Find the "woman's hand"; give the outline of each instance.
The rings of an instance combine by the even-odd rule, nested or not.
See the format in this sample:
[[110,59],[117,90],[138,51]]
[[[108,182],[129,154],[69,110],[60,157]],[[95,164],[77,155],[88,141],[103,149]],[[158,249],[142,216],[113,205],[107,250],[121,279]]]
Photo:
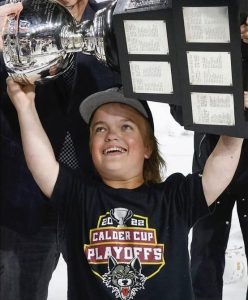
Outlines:
[[22,3],[20,2],[18,3],[13,3],[7,4],[0,6],[0,50],[2,49],[3,45],[2,37],[3,31],[4,26],[7,19],[7,16],[12,14],[16,14],[20,13],[20,12],[23,8]]
[[6,81],[7,85],[7,91],[10,98],[17,111],[19,111],[28,107],[34,104],[35,94],[35,86],[33,85],[22,85],[16,82],[10,77],[8,77]]

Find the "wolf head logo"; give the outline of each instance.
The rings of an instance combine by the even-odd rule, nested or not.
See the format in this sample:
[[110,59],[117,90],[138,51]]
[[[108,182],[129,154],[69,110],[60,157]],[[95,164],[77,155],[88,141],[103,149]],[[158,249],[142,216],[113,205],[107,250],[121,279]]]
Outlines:
[[113,256],[109,256],[108,267],[109,272],[103,275],[103,281],[107,287],[112,288],[112,293],[115,293],[115,297],[120,299],[125,300],[133,299],[137,291],[144,288],[144,284],[146,279],[144,275],[140,273],[142,268],[139,258],[136,257],[131,260],[130,263],[121,263],[119,264]]

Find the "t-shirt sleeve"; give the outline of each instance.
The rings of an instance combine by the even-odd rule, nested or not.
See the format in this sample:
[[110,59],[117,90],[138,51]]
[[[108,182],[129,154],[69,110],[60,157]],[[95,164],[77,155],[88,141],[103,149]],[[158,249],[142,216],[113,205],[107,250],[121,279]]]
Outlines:
[[84,184],[83,178],[74,171],[68,167],[67,167],[60,163],[58,176],[51,198],[51,202],[54,207],[63,215],[63,218],[65,218],[65,211],[67,216],[71,214],[72,210],[77,211],[78,206],[81,202],[81,192],[83,188]]
[[202,177],[200,173],[196,173],[185,176],[182,174],[177,173],[170,176],[167,180],[170,186],[169,192],[173,194],[169,197],[174,202],[170,204],[176,208],[175,209],[181,213],[188,227],[190,228],[201,218],[209,214],[210,212],[204,194],[202,184]]

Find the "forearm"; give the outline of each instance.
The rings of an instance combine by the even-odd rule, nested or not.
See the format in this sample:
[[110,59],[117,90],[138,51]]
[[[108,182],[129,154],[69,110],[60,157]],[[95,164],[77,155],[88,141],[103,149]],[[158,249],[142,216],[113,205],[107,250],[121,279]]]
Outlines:
[[221,136],[215,148],[209,157],[206,163],[203,174],[203,186],[204,192],[208,205],[211,205],[219,196],[226,188],[230,183],[234,175],[239,162],[239,161],[243,139],[224,136]]
[[55,158],[53,150],[49,140],[43,128],[36,110],[34,102],[29,104],[25,107],[21,107],[17,110],[21,133],[23,148],[27,164],[34,178],[38,185],[46,196],[50,197],[51,196],[58,172],[58,164]]

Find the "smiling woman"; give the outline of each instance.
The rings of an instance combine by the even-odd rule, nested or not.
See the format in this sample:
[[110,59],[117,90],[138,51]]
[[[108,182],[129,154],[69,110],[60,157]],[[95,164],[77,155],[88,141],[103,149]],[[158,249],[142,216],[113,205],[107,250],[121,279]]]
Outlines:
[[[54,205],[58,207],[66,227],[66,241],[68,249],[69,293],[77,293],[76,298],[83,299],[116,299],[122,297],[122,299],[142,299],[159,299],[162,293],[168,299],[190,299],[192,294],[188,271],[187,232],[194,222],[208,212],[203,194],[201,176],[174,174],[161,184],[143,184],[145,177],[142,173],[143,163],[149,160],[154,149],[146,132],[153,133],[147,119],[147,115],[129,103],[106,103],[94,109],[95,113],[91,119],[92,127],[92,154],[96,157],[94,162],[104,182],[95,181],[89,184],[76,176],[61,164],[58,179],[54,180],[58,168],[52,148],[40,125],[33,99],[25,96],[33,96],[33,89],[16,86],[9,80],[9,92],[18,114],[23,136],[24,149],[30,169],[41,187],[49,189],[47,193]],[[32,166],[38,154],[39,168],[44,168],[41,177]],[[114,278],[115,270],[128,270],[125,278]],[[41,150],[28,153],[30,147],[41,146]],[[129,272],[139,285],[134,287]],[[225,173],[226,162],[219,169]],[[180,148],[185,154],[185,143]],[[105,223],[106,218],[110,218],[112,223]],[[212,178],[218,170],[212,171]],[[45,186],[40,182],[47,180]],[[48,184],[56,184],[55,188]],[[81,282],[88,282],[83,286]],[[57,295],[55,299],[62,299]],[[166,119],[164,114],[161,119]],[[75,273],[77,277],[74,283]],[[162,279],[164,285],[160,284]]]
[[[167,167],[167,175],[178,171],[187,175],[191,170],[191,164],[193,153],[193,133],[186,131],[179,125],[174,120],[170,115],[169,106],[162,103],[154,102],[150,102],[149,105],[154,116],[155,134],[158,139],[163,157],[166,157]],[[230,253],[229,249],[240,248],[242,249],[242,255],[238,256],[234,253],[236,260],[232,261],[227,259],[225,275],[229,278],[235,274],[235,270],[246,264],[245,260],[244,247],[242,236],[240,233],[239,224],[235,208],[234,211],[227,255]],[[67,300],[67,275],[66,264],[62,258],[61,258],[50,283],[48,300]],[[246,288],[248,280],[247,273],[245,277],[241,278],[237,281],[228,284],[224,283],[223,296],[223,300],[231,300],[235,298],[241,300],[246,300]],[[105,220],[106,226],[113,226],[113,222],[111,217],[108,214]],[[131,235],[124,234],[125,228],[120,228],[122,229],[116,232],[122,232],[124,237],[126,237],[130,240]],[[96,230],[97,235],[91,238],[100,239],[100,232],[104,229]],[[117,233],[111,233],[111,238],[117,237]],[[105,239],[109,237],[104,234]],[[146,230],[147,233],[151,232]]]
[[[213,154],[209,157],[202,176],[195,174],[184,175],[177,173],[171,175],[164,182],[156,183],[146,180],[143,171],[144,162],[149,160],[154,150],[151,137],[147,136],[148,127],[155,143],[156,141],[149,118],[149,113],[145,108],[143,102],[125,97],[119,88],[110,89],[90,95],[80,104],[80,114],[91,121],[92,128],[91,139],[92,156],[94,165],[102,180],[90,179],[86,180],[67,168],[56,159],[49,139],[41,124],[34,102],[34,92],[14,82],[9,78],[7,82],[9,95],[17,111],[26,161],[31,172],[38,185],[43,192],[57,208],[66,230],[65,240],[68,269],[68,296],[81,299],[83,294],[88,299],[130,299],[130,295],[136,299],[158,299],[159,295],[168,295],[163,299],[191,299],[193,295],[189,273],[188,246],[188,232],[195,222],[209,212],[207,206],[212,204],[230,182],[236,169],[241,151],[242,139],[221,136]],[[135,279],[142,278],[138,288],[133,286],[127,275],[116,281],[114,276],[115,270],[121,268],[131,269]],[[101,230],[109,240],[112,231],[119,231],[118,240],[96,242],[95,237]],[[87,281],[87,285],[77,284],[73,279],[75,275]],[[114,225],[110,227],[103,222],[109,215]],[[138,239],[143,231],[151,234],[142,234],[143,240]],[[92,273],[96,275],[95,280],[90,280]],[[129,234],[123,235],[123,227]],[[125,151],[111,151],[117,148]],[[159,286],[160,279],[165,283]],[[217,177],[219,184],[216,186]]]

